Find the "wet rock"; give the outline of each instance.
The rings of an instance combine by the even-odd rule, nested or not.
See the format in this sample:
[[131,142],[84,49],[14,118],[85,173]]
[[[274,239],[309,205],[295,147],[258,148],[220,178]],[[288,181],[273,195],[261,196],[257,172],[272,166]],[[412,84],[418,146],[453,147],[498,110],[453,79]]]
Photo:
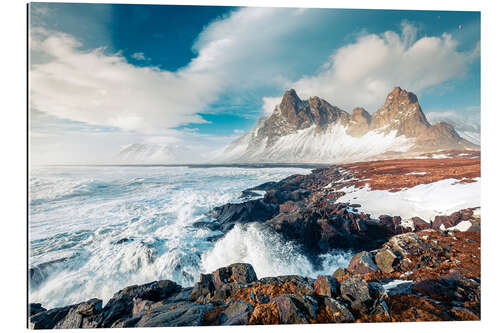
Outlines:
[[234,223],[260,222],[268,220],[278,213],[278,206],[276,205],[267,203],[259,199],[244,202],[242,203],[230,203],[213,209],[208,215],[213,218],[214,218],[222,225]]
[[378,251],[376,255],[375,256],[375,261],[377,266],[382,272],[386,273],[390,273],[394,271],[393,264],[394,264],[396,259],[398,258],[396,256],[391,250],[387,249],[383,249],[379,251]]
[[378,266],[374,263],[372,254],[366,251],[362,251],[353,257],[350,262],[348,269],[350,273],[357,274],[362,274],[374,272],[378,271]]
[[71,308],[68,312],[66,316],[56,324],[53,328],[56,329],[68,329],[81,328],[83,319],[83,316],[77,312],[75,308]]
[[81,303],[76,307],[75,311],[80,314],[84,316],[92,316],[97,314],[101,312],[102,308],[102,300],[95,298],[94,298],[82,303]]
[[339,278],[349,274],[349,271],[347,269],[343,268],[339,268],[333,273],[333,277],[335,278]]
[[29,307],[28,311],[29,311],[28,315],[31,316],[44,311],[48,311],[39,303],[29,303]]
[[134,327],[169,327],[192,326],[199,326],[205,313],[211,309],[212,309],[213,305],[209,304],[184,303],[172,309],[167,304],[164,308],[159,308],[149,312],[143,316],[135,323]]
[[242,301],[238,300],[230,304],[219,316],[220,323],[223,325],[247,325],[249,322],[250,316],[253,310],[252,306]]
[[277,307],[279,314],[279,324],[308,324],[307,320],[305,319],[305,315],[301,312],[297,306],[297,302],[295,302],[291,295],[282,295],[272,299],[271,302],[275,303]]
[[114,295],[112,299],[128,298],[132,299],[132,298],[136,297],[147,300],[154,301],[158,301],[164,299],[168,296],[181,290],[181,286],[174,282],[169,280],[162,280],[140,285],[135,285],[124,288]]
[[71,306],[57,308],[37,313],[29,318],[29,329],[51,329],[55,327],[59,321],[63,320],[71,309]]
[[390,318],[390,313],[389,308],[385,300],[383,299],[377,299],[374,303],[370,312],[371,314],[375,315],[379,315],[386,319]]
[[369,285],[366,281],[358,276],[353,276],[348,278],[340,284],[340,289],[341,297],[347,301],[351,303],[351,308],[358,311],[365,311],[368,309],[368,305],[372,299],[370,295]]
[[241,283],[248,283],[252,282],[257,281],[257,277],[253,268],[250,264],[241,263],[237,263],[229,266],[217,269],[212,275],[215,287],[217,289],[221,288],[225,284],[232,282]]
[[314,294],[314,283],[311,279],[296,275],[289,275],[285,276],[281,276],[277,277],[277,281],[280,283],[291,282],[296,286],[295,290],[295,294],[296,293],[304,295],[310,295]]
[[102,317],[100,321],[100,327],[111,327],[115,321],[131,316],[134,308],[134,298],[156,302],[166,298],[170,295],[180,291],[182,288],[174,282],[169,280],[162,280],[140,285],[136,285],[125,288],[114,294],[112,298],[108,302],[102,311]]
[[331,322],[340,323],[354,322],[354,317],[347,307],[337,300],[331,297],[327,297],[323,300],[325,308]]
[[320,276],[322,275],[318,276],[314,284],[314,292],[318,295],[323,296],[334,297],[338,294],[340,286],[338,282],[334,277],[330,276]]
[[200,274],[200,282],[196,283],[191,293],[191,297],[190,298],[194,301],[207,296],[212,297],[215,291],[215,285],[214,283],[212,274]]

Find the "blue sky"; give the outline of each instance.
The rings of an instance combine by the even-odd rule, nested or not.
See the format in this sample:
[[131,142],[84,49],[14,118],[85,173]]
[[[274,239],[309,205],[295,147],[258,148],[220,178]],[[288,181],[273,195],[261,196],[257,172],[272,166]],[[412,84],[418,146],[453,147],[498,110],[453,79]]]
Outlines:
[[349,112],[356,106],[362,106],[372,113],[384,103],[385,96],[396,84],[417,94],[425,113],[447,113],[458,117],[479,120],[480,106],[480,14],[475,12],[402,11],[276,8],[252,8],[157,5],[61,4],[32,3],[30,10],[31,46],[31,95],[32,156],[51,162],[99,160],[116,152],[124,145],[139,142],[167,142],[207,150],[219,148],[253,127],[258,118],[271,112],[283,91],[293,87],[302,98],[317,95]]

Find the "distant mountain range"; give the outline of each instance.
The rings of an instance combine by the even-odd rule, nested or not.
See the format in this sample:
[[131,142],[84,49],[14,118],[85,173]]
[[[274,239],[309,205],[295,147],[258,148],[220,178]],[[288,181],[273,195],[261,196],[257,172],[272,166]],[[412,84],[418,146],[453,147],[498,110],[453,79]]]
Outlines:
[[280,103],[269,117],[262,117],[251,131],[233,142],[216,158],[220,161],[233,162],[342,162],[368,159],[387,154],[397,154],[402,155],[446,150],[479,149],[477,145],[462,137],[449,122],[439,122],[431,125],[422,111],[416,95],[397,86],[389,93],[383,106],[371,116],[364,108],[355,108],[351,114],[318,97],[312,97],[306,100],[301,100],[293,89],[286,91]]

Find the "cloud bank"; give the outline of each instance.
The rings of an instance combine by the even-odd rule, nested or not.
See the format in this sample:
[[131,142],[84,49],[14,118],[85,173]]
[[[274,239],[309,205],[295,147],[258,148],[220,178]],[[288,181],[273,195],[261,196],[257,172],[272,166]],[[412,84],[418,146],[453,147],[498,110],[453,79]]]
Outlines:
[[302,97],[319,96],[334,104],[350,110],[357,106],[366,107],[371,114],[382,105],[388,92],[395,86],[399,86],[417,93],[426,88],[432,87],[450,80],[464,77],[471,62],[479,56],[479,47],[469,52],[461,52],[457,50],[458,44],[450,35],[445,33],[437,37],[424,37],[417,39],[417,28],[407,23],[403,23],[401,33],[388,31],[380,35],[370,34],[359,37],[356,42],[342,47],[332,54],[330,60],[323,66],[324,70],[313,76],[306,76],[291,84]]

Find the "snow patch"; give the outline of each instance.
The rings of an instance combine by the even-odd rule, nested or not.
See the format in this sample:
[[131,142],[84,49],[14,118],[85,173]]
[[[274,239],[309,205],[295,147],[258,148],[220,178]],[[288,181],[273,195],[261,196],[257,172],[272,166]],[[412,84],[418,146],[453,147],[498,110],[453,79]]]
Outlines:
[[396,216],[400,216],[403,220],[417,216],[428,222],[438,215],[448,215],[456,211],[480,205],[480,194],[481,178],[474,178],[475,182],[470,183],[456,184],[456,179],[447,179],[427,184],[423,184],[397,192],[390,192],[387,190],[371,190],[368,184],[361,188],[357,188],[351,186],[338,190],[346,193],[337,200],[343,202],[357,203],[361,205],[361,210],[375,217],[385,214]]
[[446,229],[449,230],[457,230],[463,232],[468,230],[472,225],[473,224],[469,221],[462,221],[453,227]]

